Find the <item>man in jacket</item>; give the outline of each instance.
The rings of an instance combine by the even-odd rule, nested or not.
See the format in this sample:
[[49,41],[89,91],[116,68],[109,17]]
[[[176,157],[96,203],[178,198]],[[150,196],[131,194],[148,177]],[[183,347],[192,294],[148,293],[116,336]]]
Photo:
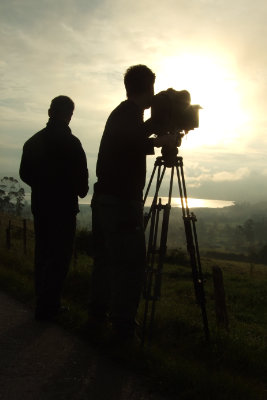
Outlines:
[[133,337],[135,329],[135,318],[142,288],[145,265],[145,239],[143,223],[143,192],[146,176],[146,155],[154,153],[154,146],[159,147],[168,143],[171,135],[167,135],[156,138],[149,138],[153,132],[151,120],[144,122],[143,117],[144,110],[150,107],[154,92],[155,75],[146,65],[137,65],[129,68],[124,77],[127,99],[112,111],[107,121],[100,145],[96,171],[98,180],[94,187],[94,193],[92,201],[92,222],[94,246],[94,264],[92,284],[92,299],[89,317],[99,325],[105,320],[107,312],[110,316],[114,333],[119,340],[127,340]]
[[46,127],[31,137],[24,145],[20,168],[20,178],[31,187],[31,207],[34,218],[35,238],[35,272],[36,306],[35,318],[41,320],[52,319],[59,313],[61,308],[60,299],[64,281],[68,271],[71,258],[76,226],[76,215],[79,211],[78,206],[78,196],[84,198],[88,191],[88,173],[85,153],[78,138],[73,135],[69,126],[74,110],[74,103],[68,96],[58,96],[52,100],[48,113],[49,119]]

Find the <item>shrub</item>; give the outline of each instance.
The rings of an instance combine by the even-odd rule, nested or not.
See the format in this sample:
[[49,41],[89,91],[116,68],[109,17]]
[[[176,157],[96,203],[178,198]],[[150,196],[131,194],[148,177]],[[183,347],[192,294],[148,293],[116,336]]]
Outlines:
[[165,261],[170,264],[188,265],[188,257],[186,252],[185,252],[180,248],[176,249],[173,249],[168,252],[166,256]]
[[77,230],[75,241],[75,248],[77,252],[84,253],[88,255],[88,256],[92,256],[93,254],[93,243],[92,232],[86,229],[82,229],[78,231]]

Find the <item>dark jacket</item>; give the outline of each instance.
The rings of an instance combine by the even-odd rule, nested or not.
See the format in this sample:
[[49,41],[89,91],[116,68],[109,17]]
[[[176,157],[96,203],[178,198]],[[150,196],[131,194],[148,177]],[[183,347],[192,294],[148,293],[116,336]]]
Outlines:
[[107,121],[100,145],[97,163],[96,172],[98,180],[93,191],[97,194],[113,195],[127,199],[142,200],[143,190],[145,185],[146,173],[146,154],[154,154],[154,150],[152,140],[147,137],[151,134],[147,130],[146,125],[143,121],[143,110],[138,107],[134,102],[127,100],[119,105],[110,115]]
[[20,168],[20,178],[32,188],[32,197],[31,204],[33,214],[62,213],[71,213],[75,214],[79,211],[78,206],[78,196],[84,198],[88,191],[88,172],[86,158],[85,154],[79,139],[72,134],[70,129],[67,124],[63,124],[50,119],[46,127],[34,135],[28,140],[24,144]]

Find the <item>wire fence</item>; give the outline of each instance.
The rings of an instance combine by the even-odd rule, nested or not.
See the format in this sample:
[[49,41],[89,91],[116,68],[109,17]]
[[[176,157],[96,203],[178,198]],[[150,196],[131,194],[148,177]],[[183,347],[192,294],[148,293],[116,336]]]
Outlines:
[[[20,254],[28,255],[32,256],[34,253],[34,225],[33,220],[9,214],[0,213],[0,247],[9,251],[16,252]],[[91,253],[92,242],[91,233],[85,230],[77,230],[75,240],[73,246],[73,257],[72,257],[74,266],[77,264],[78,254],[86,254]]]
[[29,219],[13,216],[15,215],[0,214],[0,235],[1,247],[4,248],[4,247],[8,250],[12,249],[21,250],[25,255],[33,248],[34,238],[34,232],[33,221]]

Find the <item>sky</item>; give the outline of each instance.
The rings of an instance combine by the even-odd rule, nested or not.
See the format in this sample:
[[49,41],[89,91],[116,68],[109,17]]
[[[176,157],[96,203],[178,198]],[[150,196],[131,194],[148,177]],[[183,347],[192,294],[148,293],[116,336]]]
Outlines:
[[[90,195],[95,181],[95,167],[99,145],[107,117],[114,108],[126,98],[122,75],[129,66],[137,64],[147,64],[156,74],[155,92],[172,88],[179,90],[187,89],[191,94],[192,103],[201,105],[199,128],[188,132],[178,152],[183,157],[188,196],[200,198],[255,202],[267,200],[267,23],[267,2],[263,0],[169,0],[162,1],[140,0],[131,1],[114,0],[1,0],[0,5],[0,178],[7,176],[17,177],[23,144],[29,137],[44,127],[48,119],[47,112],[51,99],[61,94],[70,96],[75,103],[75,110],[70,126],[74,135],[80,139],[86,153],[90,178]],[[147,161],[147,174],[149,178],[156,156],[148,156]]]

